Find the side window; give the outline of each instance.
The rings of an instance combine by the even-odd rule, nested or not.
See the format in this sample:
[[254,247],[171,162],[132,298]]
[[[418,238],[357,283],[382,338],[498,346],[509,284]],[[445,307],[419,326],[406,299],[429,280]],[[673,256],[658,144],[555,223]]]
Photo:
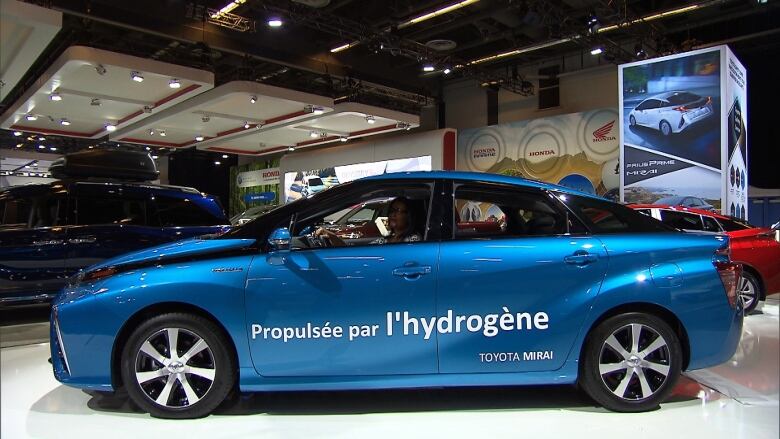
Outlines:
[[6,225],[27,226],[30,216],[30,212],[32,208],[32,199],[16,198],[8,197],[0,206],[0,213],[3,213],[2,220],[2,225]]
[[553,207],[546,193],[508,189],[502,186],[465,184],[456,187],[454,211],[455,221],[454,235],[456,239],[499,237],[513,237],[553,235],[566,233],[567,229],[565,217]]
[[64,194],[36,191],[32,193],[24,193],[6,197],[0,203],[0,217],[3,225],[12,225],[18,227],[36,228],[57,226],[66,224],[64,219],[67,200]]
[[703,226],[704,226],[703,230],[707,231],[716,232],[721,232],[721,229],[719,225],[715,219],[710,217],[704,216],[702,216],[703,222]]
[[146,202],[142,200],[132,199],[124,199],[121,197],[103,197],[83,196],[76,197],[76,224],[81,225],[99,225],[112,224],[143,225],[147,224]]
[[752,225],[739,221],[727,219],[719,219],[719,221],[724,230],[728,232],[748,229],[753,227]]
[[[292,239],[291,250],[304,250],[316,247],[341,246],[352,246],[416,242],[425,240],[432,193],[432,184],[425,183],[400,185],[396,183],[391,185],[377,185],[358,195],[354,192],[348,194],[341,194],[336,198],[330,197],[325,201],[317,202],[322,199],[315,196],[305,210],[297,214],[291,228]],[[394,205],[395,212],[389,212],[389,205]],[[281,223],[276,227],[286,227],[287,223]],[[320,229],[319,236],[315,233]]]
[[671,230],[659,221],[619,204],[588,197],[577,196],[567,195],[560,197],[580,218],[587,222],[594,233],[605,233],[664,232]]
[[158,195],[154,197],[154,202],[156,206],[156,211],[149,223],[156,225],[160,225],[164,227],[189,226],[209,226],[222,224],[220,220],[199,206],[188,198],[180,198]]
[[647,216],[652,217],[652,213],[650,209],[634,209],[638,212]]
[[677,211],[661,210],[661,221],[665,224],[679,229],[694,230],[704,230],[704,226],[700,215]]

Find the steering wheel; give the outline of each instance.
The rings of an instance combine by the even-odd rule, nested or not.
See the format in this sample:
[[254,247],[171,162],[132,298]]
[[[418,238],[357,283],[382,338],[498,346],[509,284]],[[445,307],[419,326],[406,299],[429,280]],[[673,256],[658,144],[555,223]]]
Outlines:
[[306,243],[309,248],[317,248],[330,247],[330,241],[321,237],[316,235],[316,230],[308,234],[303,236],[305,239]]

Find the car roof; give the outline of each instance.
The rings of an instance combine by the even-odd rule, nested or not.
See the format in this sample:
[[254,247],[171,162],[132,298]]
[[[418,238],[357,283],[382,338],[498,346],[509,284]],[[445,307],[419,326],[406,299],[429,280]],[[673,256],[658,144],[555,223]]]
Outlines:
[[563,186],[519,177],[477,172],[453,171],[416,171],[412,172],[399,172],[366,177],[361,178],[360,181],[369,180],[419,179],[450,179],[472,181],[477,182],[500,183],[528,187],[558,191],[570,194],[584,196],[601,200],[608,201],[603,198],[596,195],[580,191]]
[[727,216],[716,213],[715,212],[681,206],[675,206],[663,204],[629,204],[628,207],[635,209],[657,208],[677,211],[693,213],[720,219],[732,219]]

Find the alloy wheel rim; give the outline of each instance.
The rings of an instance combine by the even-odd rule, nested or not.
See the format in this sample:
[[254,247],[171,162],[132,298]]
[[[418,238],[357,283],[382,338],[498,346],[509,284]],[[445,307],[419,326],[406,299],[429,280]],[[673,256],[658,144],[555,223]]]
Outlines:
[[671,129],[669,125],[667,124],[661,124],[661,129],[663,134],[665,135],[669,135],[671,131]]
[[748,308],[752,305],[756,298],[756,291],[755,287],[751,281],[744,277],[740,277],[738,285],[738,290],[740,299],[742,300],[743,308]]
[[168,408],[182,408],[190,406],[203,399],[212,387],[215,378],[216,364],[213,353],[205,340],[193,332],[182,328],[163,328],[147,338],[137,352],[135,362],[135,378],[143,393],[156,404]]
[[637,323],[633,323],[617,329],[604,341],[599,354],[599,374],[603,383],[611,393],[622,399],[634,401],[646,399],[655,394],[666,382],[670,373],[671,355],[667,342],[659,333],[649,326]]

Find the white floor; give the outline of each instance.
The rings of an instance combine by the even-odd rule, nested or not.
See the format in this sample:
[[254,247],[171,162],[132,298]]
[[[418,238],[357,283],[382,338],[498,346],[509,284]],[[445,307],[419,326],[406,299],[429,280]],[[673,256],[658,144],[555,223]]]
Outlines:
[[779,372],[778,307],[776,303],[764,306],[763,314],[747,316],[741,346],[734,358],[726,364],[683,377],[671,398],[657,411],[640,414],[615,414],[597,407],[572,387],[496,388],[353,392],[309,392],[244,395],[230,407],[206,418],[192,421],[165,421],[133,410],[122,396],[91,396],[78,390],[63,386],[54,380],[49,363],[48,343],[0,349],[0,438],[106,438],[110,439],[148,437],[224,438],[327,437],[350,438],[496,438],[500,437],[555,438],[704,438],[755,439],[780,437]]

